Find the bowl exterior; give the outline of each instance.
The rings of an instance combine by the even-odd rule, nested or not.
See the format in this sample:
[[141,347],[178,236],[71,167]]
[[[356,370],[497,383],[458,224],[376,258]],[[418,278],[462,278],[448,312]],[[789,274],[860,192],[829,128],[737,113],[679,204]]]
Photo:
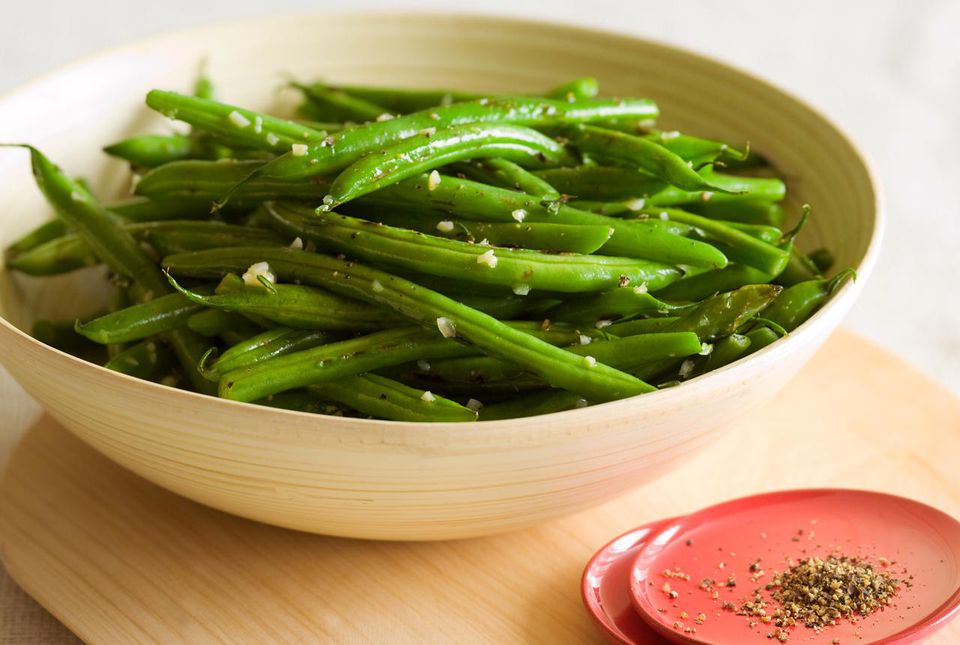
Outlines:
[[[842,134],[815,112],[757,79],[691,54],[624,36],[513,20],[464,16],[385,14],[377,18],[346,14],[279,18],[190,31],[131,46],[51,75],[0,103],[0,140],[31,139],[74,168],[102,168],[93,178],[104,194],[120,189],[121,165],[100,163],[88,151],[157,121],[137,106],[150,86],[185,87],[199,58],[212,53],[211,68],[232,101],[259,104],[277,69],[339,80],[520,90],[591,72],[614,94],[647,94],[659,100],[669,123],[731,139],[748,139],[793,178],[790,189],[823,209],[812,230],[814,240],[836,248],[841,263],[859,267],[861,280],[844,288],[826,307],[789,337],[738,363],[674,388],[635,398],[553,415],[491,423],[424,425],[306,415],[204,397],[117,375],[37,343],[8,321],[24,325],[37,298],[12,275],[0,279],[0,360],[18,382],[67,428],[112,459],[153,482],[202,503],[255,520],[318,533],[362,538],[414,540],[460,538],[520,528],[596,505],[654,479],[707,444],[742,413],[767,400],[799,370],[842,319],[873,263],[879,237],[878,198],[867,166]],[[6,244],[46,215],[30,184],[25,159],[0,155],[0,197],[31,217],[0,221],[0,242]],[[341,42],[365,44],[350,60],[332,61],[320,51]],[[61,98],[76,86],[84,88],[64,117]],[[318,29],[337,42],[317,47]],[[106,108],[97,91],[115,97]]]

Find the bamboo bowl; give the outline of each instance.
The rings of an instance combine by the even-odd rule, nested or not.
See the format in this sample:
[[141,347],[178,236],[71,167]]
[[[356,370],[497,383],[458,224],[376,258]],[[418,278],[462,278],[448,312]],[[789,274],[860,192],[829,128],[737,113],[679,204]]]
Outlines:
[[[204,57],[224,100],[274,110],[285,98],[268,90],[281,84],[284,72],[339,81],[517,91],[545,87],[578,75],[596,75],[605,94],[650,96],[661,104],[664,125],[733,141],[748,141],[786,174],[794,201],[814,204],[816,214],[805,236],[808,244],[834,248],[840,265],[856,266],[860,276],[790,337],[740,362],[668,390],[575,411],[524,419],[473,424],[417,424],[307,415],[205,397],[118,375],[40,344],[24,333],[35,317],[74,316],[80,308],[93,309],[101,296],[102,275],[87,271],[44,282],[0,274],[0,362],[54,418],[103,454],[155,483],[204,504],[259,521],[323,534],[380,539],[424,540],[468,537],[520,528],[593,506],[649,482],[704,446],[741,414],[772,397],[817,349],[851,306],[875,260],[881,229],[880,197],[867,165],[854,147],[834,125],[805,105],[764,82],[711,60],[660,44],[609,33],[521,20],[443,14],[350,13],[276,17],[185,31],[120,48],[46,76],[0,101],[0,140],[35,142],[74,174],[84,174],[103,197],[123,192],[130,178],[122,165],[97,152],[102,145],[148,128],[163,132],[167,126],[143,106],[143,95],[153,87],[185,90]],[[0,153],[0,244],[5,246],[48,216],[21,151],[3,149]]]

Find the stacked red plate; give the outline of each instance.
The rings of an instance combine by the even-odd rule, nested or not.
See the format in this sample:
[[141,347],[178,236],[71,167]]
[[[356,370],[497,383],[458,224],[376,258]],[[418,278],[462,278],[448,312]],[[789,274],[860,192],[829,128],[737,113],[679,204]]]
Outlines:
[[[682,517],[661,520],[634,529],[609,542],[587,564],[581,583],[585,606],[612,642],[630,644],[673,642],[747,645],[774,642],[835,645],[850,643],[911,643],[927,637],[954,617],[960,609],[960,522],[925,504],[895,496],[863,491],[824,489],[777,492],[734,500]],[[799,624],[779,627],[772,618],[777,605],[768,587],[776,574],[812,557],[827,561],[832,556],[870,565],[897,587],[888,605],[865,615],[853,615],[816,629]],[[751,603],[759,592],[763,607]]]

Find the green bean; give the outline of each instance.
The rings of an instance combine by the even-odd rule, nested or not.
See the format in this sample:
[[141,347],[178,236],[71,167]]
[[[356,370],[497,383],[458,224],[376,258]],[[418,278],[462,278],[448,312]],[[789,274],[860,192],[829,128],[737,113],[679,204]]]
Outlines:
[[232,248],[170,256],[162,262],[175,272],[211,275],[240,270],[256,261],[267,261],[278,276],[286,280],[297,280],[389,308],[424,325],[436,325],[446,334],[461,337],[492,355],[507,359],[542,377],[552,386],[570,390],[596,401],[605,401],[651,391],[651,386],[618,370],[575,356],[429,289],[382,271],[344,260],[287,249]]
[[[402,114],[430,109],[436,106],[448,106],[452,104],[486,98],[505,98],[501,94],[486,92],[469,92],[445,89],[428,89],[386,88],[348,85],[333,87],[354,96],[382,106],[388,110]],[[585,77],[571,80],[548,90],[541,95],[546,98],[569,101],[592,99],[597,95],[599,88],[596,78]]]
[[711,245],[679,235],[690,231],[690,227],[670,221],[630,221],[598,215],[559,204],[555,207],[543,204],[536,198],[512,191],[444,175],[433,191],[425,190],[427,177],[415,178],[377,192],[360,201],[376,205],[401,204],[407,206],[453,213],[462,218],[492,222],[514,222],[515,213],[520,211],[527,223],[583,224],[607,226],[615,230],[601,250],[602,254],[641,258],[658,262],[696,266],[723,267],[727,262],[726,257]]
[[534,174],[547,182],[561,193],[577,198],[603,201],[626,200],[645,197],[655,194],[667,187],[665,182],[652,176],[629,168],[614,166],[582,165],[583,166],[556,168],[534,171]]
[[158,334],[175,329],[183,325],[190,316],[200,310],[199,306],[177,293],[171,293],[99,317],[84,323],[77,323],[76,328],[78,333],[95,342],[103,344],[137,341]]
[[164,197],[153,199],[145,199],[141,197],[132,197],[104,205],[109,212],[123,220],[131,222],[146,222],[172,220],[190,220],[207,219],[210,215],[210,200],[184,197]]
[[[134,223],[121,225],[138,240],[149,242],[161,255],[226,246],[251,245],[278,245],[286,241],[274,232],[257,228],[236,226],[216,222],[181,220]],[[51,240],[8,260],[7,266],[24,273],[37,276],[55,275],[98,264],[98,258],[78,234],[69,234]]]
[[261,176],[283,179],[293,179],[329,174],[345,168],[362,157],[425,131],[477,123],[493,123],[522,126],[556,125],[566,123],[599,122],[615,118],[648,118],[656,116],[657,108],[653,102],[645,99],[617,100],[592,100],[572,103],[545,99],[503,98],[440,106],[389,120],[375,122],[342,131],[310,144],[304,154],[288,152],[256,172]]
[[625,166],[646,172],[669,185],[685,191],[711,191],[728,192],[726,189],[707,180],[699,174],[683,159],[665,147],[647,139],[617,131],[589,125],[580,124],[556,130],[582,153],[605,162]]
[[724,192],[716,192],[709,189],[697,191],[690,191],[674,186],[668,186],[647,198],[647,205],[652,206],[668,206],[708,202],[751,202],[757,200],[773,201],[774,202],[784,200],[786,193],[786,185],[781,179],[769,177],[753,177],[719,173],[706,166],[698,173],[704,180]]
[[780,228],[769,225],[753,224],[730,221],[723,221],[722,224],[730,228],[738,230],[766,243],[779,246],[783,239],[783,232]]
[[654,131],[643,137],[661,145],[686,161],[690,161],[696,167],[715,161],[721,157],[738,160],[744,160],[748,153],[732,148],[727,144],[723,142],[687,135],[674,131]]
[[317,394],[304,388],[275,394],[254,402],[255,404],[274,408],[314,414],[321,414],[339,416],[356,416],[349,408],[331,403],[320,399]]
[[358,338],[326,344],[280,356],[221,373],[219,392],[221,397],[244,401],[256,400],[275,393],[359,374],[381,368],[413,361],[470,354],[471,348],[418,327],[402,327],[372,333]]
[[769,201],[752,198],[744,198],[733,200],[725,200],[720,196],[715,196],[708,200],[693,201],[684,207],[706,217],[733,222],[740,222],[746,224],[768,225],[779,227],[785,222],[785,211],[779,204]]
[[715,294],[736,289],[751,284],[763,284],[771,281],[772,276],[764,272],[749,266],[738,264],[733,264],[721,269],[690,276],[677,281],[658,291],[657,296],[668,300],[694,302],[699,301]]
[[[115,273],[132,281],[130,292],[134,299],[143,302],[167,292],[167,286],[161,272],[142,251],[133,237],[115,223],[109,212],[81,185],[69,178],[36,148],[25,146],[30,150],[33,173],[41,191],[63,221],[83,237],[88,246]],[[180,363],[192,384],[201,391],[208,389],[208,385],[196,369],[197,363],[204,350],[201,339],[186,330],[174,330],[167,336],[167,340],[177,354]]]
[[680,316],[667,316],[660,318],[644,318],[614,323],[614,324],[603,329],[607,334],[622,337],[651,333],[655,333],[667,331],[676,322],[680,320]]
[[308,388],[321,396],[346,405],[365,414],[384,419],[413,422],[471,422],[477,419],[476,412],[455,402],[430,392],[416,389],[376,374],[347,377],[338,381],[330,381]]
[[606,244],[612,234],[612,229],[602,225],[574,225],[543,223],[491,223],[466,220],[451,220],[428,212],[396,210],[377,212],[371,216],[361,207],[359,216],[393,226],[475,243],[484,240],[495,246],[513,246],[522,248],[547,251],[592,254]]
[[755,284],[742,287],[733,291],[719,294],[704,300],[674,323],[666,327],[664,331],[688,331],[696,333],[703,342],[710,342],[734,333],[759,313],[766,310],[782,291],[780,287],[773,285]]
[[809,258],[821,273],[827,272],[835,263],[835,257],[829,249],[823,248],[819,248],[808,254]]
[[247,286],[245,280],[234,274],[227,274],[212,294],[198,293],[182,287],[171,279],[171,285],[191,302],[207,307],[221,308],[270,321],[286,327],[332,331],[369,330],[380,329],[401,319],[369,304],[346,298],[313,287],[291,284],[273,284],[268,288],[262,285]]
[[821,278],[822,276],[818,268],[808,257],[790,243],[790,256],[787,265],[781,273],[777,276],[775,281],[782,286],[789,287],[802,282]]
[[87,352],[97,348],[89,340],[75,331],[75,320],[65,321],[37,320],[31,327],[30,335],[37,340],[45,344],[65,352],[73,354]]
[[643,214],[664,219],[675,220],[693,227],[709,238],[723,244],[724,253],[730,260],[750,266],[771,275],[778,275],[786,266],[789,259],[789,252],[758,239],[745,232],[720,221],[707,218],[678,209],[665,208],[651,210],[644,209]]
[[146,380],[155,380],[169,371],[173,367],[170,354],[161,350],[158,346],[158,341],[148,339],[126,348],[110,359],[104,366],[108,369]]
[[211,134],[229,145],[278,153],[290,152],[292,144],[299,144],[323,138],[325,134],[291,121],[277,118],[266,114],[211,100],[158,90],[152,90],[147,95],[146,102],[149,107],[172,119],[180,120]]
[[230,329],[238,329],[241,333],[246,334],[251,332],[255,333],[259,327],[240,314],[220,309],[203,309],[192,315],[186,320],[186,326],[192,331],[202,336],[211,337],[218,336]]
[[371,121],[388,112],[386,108],[375,103],[338,88],[332,88],[320,83],[302,84],[293,81],[290,85],[300,90],[306,98],[310,116],[314,118],[336,121]]
[[552,321],[562,321],[577,324],[598,325],[605,324],[609,325],[612,321],[630,320],[639,316],[653,316],[674,315],[688,307],[675,305],[659,300],[648,293],[645,284],[634,287],[625,286],[602,292],[592,296],[567,300],[546,311],[544,315]]
[[465,305],[501,320],[507,320],[528,317],[534,317],[551,304],[554,300],[542,299],[509,293],[492,296],[487,296],[474,293],[455,293],[451,297]]
[[45,222],[27,233],[8,246],[5,252],[6,258],[8,260],[20,254],[31,250],[44,243],[62,236],[69,232],[66,225],[61,219],[54,219]]
[[[697,354],[703,348],[696,334],[687,332],[636,335],[620,339],[594,341],[565,348],[569,352],[582,356],[591,356],[607,365],[623,370],[629,370],[649,362]],[[429,372],[431,376],[446,382],[461,382],[486,383],[519,379],[523,376],[523,370],[506,360],[484,356],[450,359],[431,363]],[[542,382],[534,381],[534,385],[542,386]]]
[[203,154],[195,140],[187,135],[174,134],[170,135],[141,135],[129,138],[105,147],[103,150],[109,155],[123,159],[135,166],[150,168],[174,161],[192,158]]
[[479,421],[489,421],[549,414],[588,406],[587,400],[573,393],[561,390],[549,390],[515,398],[511,400],[484,406],[479,410]]
[[846,269],[830,279],[817,279],[799,283],[784,290],[764,312],[764,317],[781,326],[789,332],[795,329],[812,315],[822,306],[829,296],[842,286],[847,280],[855,278],[855,272],[851,269]]
[[561,84],[547,91],[544,95],[547,98],[563,100],[570,102],[586,100],[594,98],[599,94],[599,84],[596,78],[592,77],[580,77]]
[[572,163],[572,158],[562,145],[535,130],[520,126],[493,124],[468,124],[432,131],[405,139],[380,151],[372,152],[343,169],[331,186],[329,195],[323,199],[324,208],[329,210],[345,202],[429,170],[460,160],[496,157],[534,164],[550,163],[562,165]]
[[495,248],[437,237],[336,214],[311,215],[312,211],[288,204],[272,203],[265,205],[282,229],[315,242],[323,247],[354,256],[367,261],[432,275],[509,287],[519,294],[536,289],[570,293],[596,291],[616,286],[624,276],[637,283],[646,282],[654,289],[664,286],[679,276],[679,272],[670,266],[641,260],[589,255],[553,255],[525,249]]
[[766,326],[760,326],[748,332],[746,335],[750,342],[749,348],[743,353],[742,357],[748,356],[766,347],[776,341],[781,337],[778,333]]
[[493,158],[478,162],[457,164],[456,168],[463,171],[467,177],[496,186],[512,189],[547,200],[557,200],[561,197],[560,193],[542,178],[512,161],[502,158]]
[[[204,202],[208,214],[210,203],[221,197],[255,170],[262,167],[264,163],[257,161],[234,162],[230,161],[217,162],[193,160],[166,164],[150,171],[139,181],[135,189],[137,194],[155,199],[178,199]],[[259,178],[240,185],[231,198],[232,203],[258,203],[265,200],[281,198],[290,199],[314,199],[318,201],[328,193],[329,185],[326,181],[312,181],[290,182],[264,178]]]
[[751,346],[751,339],[748,335],[736,334],[732,334],[719,340],[713,347],[712,351],[707,357],[701,373],[709,372],[727,365],[744,356]]
[[316,330],[304,330],[279,327],[266,330],[230,347],[210,365],[201,367],[203,374],[211,380],[218,380],[225,373],[262,362],[275,357],[308,349],[338,340],[337,336],[328,332]]

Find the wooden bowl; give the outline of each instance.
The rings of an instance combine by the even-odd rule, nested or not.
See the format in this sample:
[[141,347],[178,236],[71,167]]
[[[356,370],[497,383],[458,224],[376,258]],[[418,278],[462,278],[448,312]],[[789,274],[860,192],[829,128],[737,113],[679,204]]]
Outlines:
[[[275,91],[287,74],[349,82],[520,91],[546,87],[578,75],[596,75],[607,95],[650,96],[661,104],[664,125],[751,145],[774,162],[787,178],[794,203],[809,202],[815,207],[805,244],[833,248],[840,266],[856,266],[860,276],[790,337],[740,362],[668,390],[561,414],[476,424],[420,424],[306,415],[206,397],[122,376],[40,344],[23,332],[35,317],[75,316],[79,307],[91,310],[101,296],[102,274],[86,271],[43,282],[9,274],[0,276],[0,360],[26,390],[68,429],[110,458],[159,485],[215,508],[272,524],[331,535],[406,540],[461,538],[520,528],[590,507],[651,481],[703,447],[738,416],[770,398],[806,362],[848,310],[876,260],[881,224],[878,190],[864,159],[839,129],[809,107],[763,81],[719,63],[664,45],[612,33],[511,19],[434,14],[350,13],[274,17],[180,32],[117,49],[43,77],[0,101],[0,141],[28,141],[41,147],[73,173],[87,177],[101,196],[113,196],[129,188],[125,166],[100,154],[100,146],[147,128],[164,132],[169,126],[142,105],[150,88],[188,89],[200,59],[205,58],[223,100],[276,110],[286,99]],[[22,150],[0,150],[0,243],[4,246],[48,216]]]

